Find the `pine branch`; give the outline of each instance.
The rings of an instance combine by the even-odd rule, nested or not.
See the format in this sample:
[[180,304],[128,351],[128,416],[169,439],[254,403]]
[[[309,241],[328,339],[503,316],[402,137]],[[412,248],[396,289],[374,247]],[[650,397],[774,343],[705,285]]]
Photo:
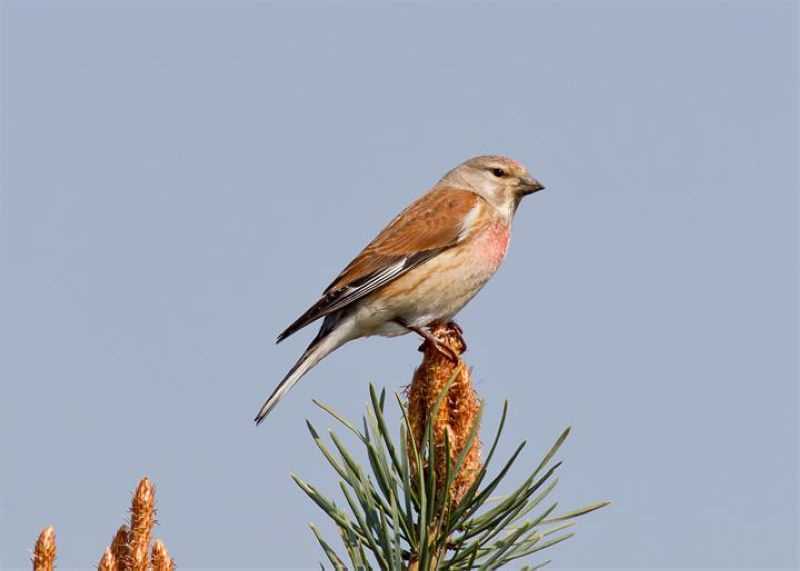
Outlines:
[[[609,504],[600,502],[556,516],[557,503],[539,508],[558,484],[554,475],[561,463],[552,461],[571,431],[567,428],[540,460],[529,476],[508,495],[495,500],[492,495],[505,481],[506,476],[523,451],[524,441],[488,482],[489,469],[507,419],[508,407],[506,402],[485,462],[481,463],[479,433],[482,406],[472,386],[470,373],[461,360],[456,365],[426,344],[424,358],[407,393],[407,405],[397,396],[403,419],[400,428],[399,445],[394,442],[384,415],[386,393],[370,386],[370,400],[360,429],[325,404],[315,403],[356,436],[367,459],[367,470],[333,430],[328,433],[334,448],[330,450],[311,423],[306,422],[313,440],[338,476],[349,514],[302,479],[292,476],[301,489],[336,523],[347,555],[341,558],[313,525],[312,530],[333,568],[365,569],[374,567],[394,571],[495,569],[542,551],[572,537],[572,532],[563,533],[577,518]],[[460,355],[464,346],[459,332],[446,328],[436,332],[440,339]],[[550,561],[525,568],[539,569]]]

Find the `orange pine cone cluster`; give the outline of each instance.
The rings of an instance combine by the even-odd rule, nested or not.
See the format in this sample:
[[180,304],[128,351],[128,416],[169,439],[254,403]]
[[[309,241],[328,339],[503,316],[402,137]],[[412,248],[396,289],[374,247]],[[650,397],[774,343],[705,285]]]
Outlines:
[[[418,448],[423,441],[426,424],[435,407],[437,398],[452,379],[449,389],[432,421],[433,437],[436,448],[436,479],[440,486],[444,485],[447,469],[445,437],[449,445],[449,461],[454,465],[466,445],[474,424],[479,418],[480,402],[472,384],[470,372],[460,357],[466,348],[459,330],[454,325],[440,325],[433,328],[432,334],[459,356],[459,362],[455,363],[427,341],[422,348],[424,355],[422,363],[415,372],[412,383],[407,392],[409,422]],[[455,477],[451,490],[452,503],[458,503],[475,480],[481,467],[479,439],[475,438],[466,456],[461,470]],[[412,467],[415,463],[412,448],[407,452]]]
[[[99,571],[174,571],[175,565],[162,541],[157,539],[150,548],[152,531],[155,521],[155,492],[153,484],[145,477],[140,481],[134,494],[131,507],[130,525],[124,525],[119,528],[110,545],[103,553],[97,567]],[[56,555],[55,533],[53,527],[49,527],[42,531],[36,543],[32,560],[34,571],[53,571]]]

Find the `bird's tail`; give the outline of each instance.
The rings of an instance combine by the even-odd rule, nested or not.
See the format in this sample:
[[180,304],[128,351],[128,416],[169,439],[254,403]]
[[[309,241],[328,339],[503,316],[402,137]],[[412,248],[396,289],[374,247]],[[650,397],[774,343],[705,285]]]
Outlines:
[[344,323],[339,320],[338,316],[330,315],[325,320],[318,334],[295,364],[277,386],[261,408],[255,419],[256,425],[260,424],[283,397],[303,376],[321,360],[331,352],[351,339],[347,334],[347,319]]

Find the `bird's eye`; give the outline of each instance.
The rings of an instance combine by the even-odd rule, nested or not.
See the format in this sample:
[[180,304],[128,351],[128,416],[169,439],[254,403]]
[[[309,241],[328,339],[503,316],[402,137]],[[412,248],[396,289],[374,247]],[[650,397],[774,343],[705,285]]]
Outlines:
[[499,178],[502,178],[506,176],[506,172],[503,169],[499,168],[492,168],[491,171],[493,175]]

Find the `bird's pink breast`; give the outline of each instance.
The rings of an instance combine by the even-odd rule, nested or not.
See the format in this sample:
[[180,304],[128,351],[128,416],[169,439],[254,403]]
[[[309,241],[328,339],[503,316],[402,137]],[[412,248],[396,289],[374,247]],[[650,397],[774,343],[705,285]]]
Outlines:
[[482,232],[480,236],[476,237],[476,242],[475,246],[479,252],[479,256],[488,267],[494,272],[501,264],[507,252],[510,239],[509,227],[501,222],[497,221],[492,224]]

